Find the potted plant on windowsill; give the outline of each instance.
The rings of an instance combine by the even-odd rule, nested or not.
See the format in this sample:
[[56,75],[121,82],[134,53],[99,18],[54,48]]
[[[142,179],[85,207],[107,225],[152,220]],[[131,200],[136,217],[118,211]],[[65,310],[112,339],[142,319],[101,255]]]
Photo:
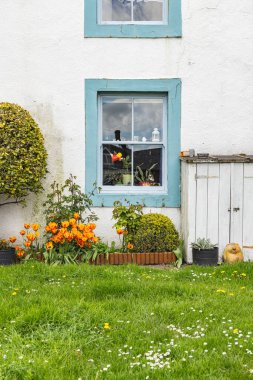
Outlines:
[[154,163],[150,168],[145,170],[146,171],[142,170],[141,165],[143,165],[143,164],[136,166],[135,177],[135,178],[138,182],[138,185],[141,186],[152,186],[156,185],[155,183],[154,176],[152,172],[152,171],[157,164],[158,163]]
[[123,185],[131,185],[132,183],[132,175],[130,171],[131,171],[131,163],[130,156],[128,155],[124,158],[122,158],[123,170],[125,170],[125,173],[122,174],[122,181]]
[[217,244],[212,244],[209,239],[202,238],[198,238],[196,241],[191,244],[192,249],[193,261],[194,264],[204,266],[214,266],[218,264],[218,248]]
[[15,263],[16,261],[16,257],[15,248],[11,245],[16,241],[16,237],[11,237],[7,240],[4,239],[0,240],[0,265],[10,265]]

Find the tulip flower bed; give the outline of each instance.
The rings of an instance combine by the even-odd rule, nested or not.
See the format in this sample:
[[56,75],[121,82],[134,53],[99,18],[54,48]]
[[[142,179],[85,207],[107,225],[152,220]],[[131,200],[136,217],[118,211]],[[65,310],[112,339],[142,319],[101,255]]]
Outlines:
[[72,265],[50,266],[34,261],[29,261],[25,264],[0,268],[1,288],[0,327],[0,380],[34,379],[76,380],[109,379],[121,380],[130,379],[140,380],[175,379],[253,379],[253,323],[252,319],[253,293],[253,265],[248,263],[212,268],[203,268],[190,266],[177,270],[173,268],[163,270],[146,267],[128,266],[91,266],[84,264],[77,266]]

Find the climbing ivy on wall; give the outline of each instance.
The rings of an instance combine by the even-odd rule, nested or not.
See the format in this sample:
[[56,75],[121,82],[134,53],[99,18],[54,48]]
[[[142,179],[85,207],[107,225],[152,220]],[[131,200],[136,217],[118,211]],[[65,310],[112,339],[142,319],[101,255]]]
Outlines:
[[10,103],[0,103],[0,191],[1,199],[0,206],[12,203],[21,203],[25,204],[25,197],[30,193],[39,193],[43,188],[41,183],[47,172],[47,153],[44,146],[44,139],[37,124],[28,112],[18,105]]

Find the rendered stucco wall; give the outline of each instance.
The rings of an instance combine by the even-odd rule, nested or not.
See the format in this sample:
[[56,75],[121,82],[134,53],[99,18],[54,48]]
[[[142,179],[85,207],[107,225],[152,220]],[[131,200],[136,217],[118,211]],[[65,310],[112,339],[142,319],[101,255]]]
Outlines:
[[[45,183],[45,189],[53,179],[60,181],[67,177],[70,172],[78,176],[79,183],[84,187],[84,78],[132,79],[151,78],[182,78],[182,122],[181,133],[182,149],[194,148],[198,151],[216,153],[252,153],[253,129],[253,51],[252,47],[253,33],[253,0],[182,0],[183,26],[183,39],[84,39],[83,34],[83,0],[0,0],[0,101],[15,102],[28,109],[39,124],[44,135],[49,156],[49,174]],[[0,235],[15,234],[25,221],[41,221],[43,211],[41,207],[43,196],[28,199],[28,207],[24,209],[18,206],[5,206],[0,208]],[[109,239],[114,238],[110,228],[111,220],[111,209],[97,209],[100,219],[97,232]],[[162,211],[172,217],[178,227],[180,223],[180,210],[167,209]]]

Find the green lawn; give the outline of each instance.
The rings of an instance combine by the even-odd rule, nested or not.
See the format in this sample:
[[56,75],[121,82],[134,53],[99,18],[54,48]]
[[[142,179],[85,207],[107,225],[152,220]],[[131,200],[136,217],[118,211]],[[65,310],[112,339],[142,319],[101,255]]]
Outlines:
[[[236,266],[221,266],[217,268],[186,267],[180,270],[165,270],[128,266],[124,267],[94,266],[83,265],[75,266],[47,267],[43,264],[31,262],[27,264],[0,268],[0,379],[64,380],[105,379],[125,380],[130,379],[230,379],[253,379],[253,264],[243,264]],[[104,330],[104,323],[109,323],[110,330]]]

